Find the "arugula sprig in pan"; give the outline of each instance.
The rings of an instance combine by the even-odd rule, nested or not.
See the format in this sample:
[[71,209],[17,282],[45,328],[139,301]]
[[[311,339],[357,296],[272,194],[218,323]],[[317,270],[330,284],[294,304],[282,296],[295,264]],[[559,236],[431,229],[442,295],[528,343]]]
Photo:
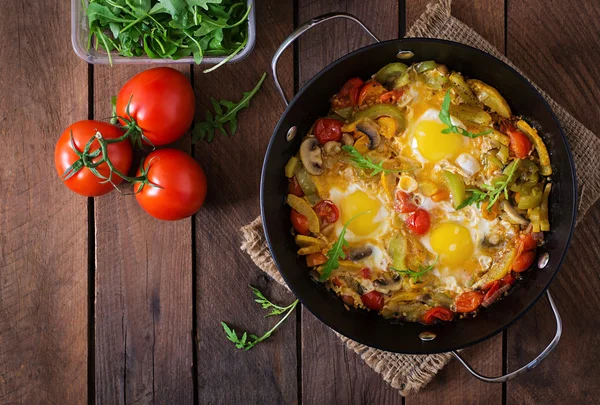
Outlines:
[[405,275],[411,278],[414,283],[418,283],[422,278],[426,274],[432,270],[433,270],[440,256],[437,256],[434,262],[426,267],[419,264],[418,271],[407,269],[397,269],[392,267],[392,269],[400,274]]
[[396,173],[404,171],[400,170],[387,169],[383,167],[383,161],[378,162],[380,163],[375,163],[369,156],[363,155],[353,146],[349,145],[346,145],[341,148],[345,151],[349,153],[350,159],[354,164],[357,168],[364,170],[372,170],[369,176],[374,176],[382,172],[387,173]]
[[470,138],[474,138],[491,133],[493,131],[490,129],[486,130],[479,133],[472,133],[463,128],[457,126],[452,123],[450,114],[449,110],[451,101],[450,94],[450,90],[448,90],[445,95],[439,115],[439,119],[448,127],[441,131],[441,132],[445,134],[454,133]]
[[493,207],[503,193],[505,197],[508,201],[508,189],[515,179],[520,163],[520,159],[516,159],[505,168],[505,173],[503,178],[491,185],[483,184],[481,187],[486,191],[482,191],[478,189],[470,189],[466,190],[471,193],[457,208],[457,210],[472,204],[477,204],[478,209],[482,201],[488,201],[487,211],[491,211]]
[[88,19],[89,30],[88,49],[93,45],[95,49],[102,48],[108,53],[109,60],[112,64],[111,50],[124,57],[136,57],[146,55],[151,58],[178,59],[192,55],[196,63],[200,64],[204,56],[227,56],[226,60],[204,72],[209,72],[226,62],[246,46],[248,39],[247,21],[250,10],[245,1],[239,0],[90,0],[87,7],[82,0]]

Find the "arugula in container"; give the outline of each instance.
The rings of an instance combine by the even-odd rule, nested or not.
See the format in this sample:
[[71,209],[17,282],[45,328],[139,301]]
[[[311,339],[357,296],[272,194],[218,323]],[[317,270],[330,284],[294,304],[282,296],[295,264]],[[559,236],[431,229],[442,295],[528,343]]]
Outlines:
[[250,8],[245,1],[227,0],[90,0],[88,5],[82,0],[87,15],[89,28],[88,49],[93,45],[95,49],[102,48],[108,53],[109,60],[112,64],[111,52],[116,52],[119,56],[132,57],[147,56],[151,58],[176,60],[185,57],[193,56],[195,63],[200,64],[205,56],[226,56],[222,62],[204,71],[206,73],[214,70],[232,58],[246,46],[248,39],[248,29],[247,22]]

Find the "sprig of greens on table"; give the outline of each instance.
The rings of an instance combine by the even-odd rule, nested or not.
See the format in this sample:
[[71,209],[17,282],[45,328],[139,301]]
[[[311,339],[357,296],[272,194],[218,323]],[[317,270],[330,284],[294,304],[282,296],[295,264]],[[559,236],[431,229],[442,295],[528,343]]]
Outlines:
[[418,283],[426,273],[430,272],[434,267],[438,261],[440,255],[438,255],[433,263],[426,267],[421,265],[418,266],[418,271],[414,271],[409,269],[397,269],[392,267],[391,269],[395,271],[400,274],[405,275],[411,278],[414,283]]
[[491,211],[493,206],[498,200],[502,193],[508,201],[508,188],[513,182],[520,164],[520,159],[516,159],[506,167],[504,177],[491,185],[483,184],[481,186],[485,191],[477,189],[467,189],[470,194],[457,208],[457,210],[465,207],[469,205],[476,204],[479,209],[481,203],[487,200],[488,202],[487,210]]
[[341,148],[350,154],[351,158],[349,159],[360,169],[365,170],[372,170],[369,176],[374,176],[382,172],[387,173],[397,173],[402,171],[400,170],[387,169],[383,167],[383,161],[376,163],[368,156],[362,155],[354,146],[350,145],[346,145]]
[[457,126],[452,123],[449,109],[450,109],[451,98],[450,95],[450,90],[448,90],[445,95],[439,115],[439,118],[443,124],[447,125],[448,127],[441,131],[441,132],[445,134],[454,133],[470,138],[474,138],[491,133],[493,131],[490,129],[486,130],[479,133],[472,133],[463,128]]
[[[215,130],[217,130],[226,136],[233,136],[237,130],[237,113],[248,106],[250,101],[260,88],[266,77],[266,73],[263,73],[262,77],[254,88],[248,92],[244,92],[241,100],[236,103],[225,100],[218,101],[211,97],[211,102],[215,112],[214,116],[210,110],[206,110],[206,119],[204,122],[196,123],[192,131],[192,143],[196,143],[200,140],[205,140],[210,143],[214,138],[215,134]],[[229,124],[229,134],[224,127],[225,124]]]
[[326,281],[330,276],[332,271],[338,268],[340,259],[345,259],[346,256],[343,250],[344,247],[348,247],[349,244],[345,238],[345,235],[347,231],[347,228],[352,221],[359,216],[364,215],[370,213],[370,211],[365,211],[355,215],[346,222],[343,227],[338,238],[327,253],[326,256],[328,258],[321,271],[320,281]]
[[269,300],[257,289],[251,286],[250,287],[256,297],[254,301],[261,305],[263,309],[271,310],[265,317],[285,314],[274,327],[259,337],[255,335],[245,332],[239,337],[234,329],[230,328],[225,322],[220,322],[229,340],[234,343],[238,349],[249,350],[259,343],[269,338],[272,334],[288,317],[292,313],[299,301],[297,299],[288,306],[282,306],[275,304]]
[[146,55],[151,58],[166,58],[175,60],[192,55],[196,64],[200,64],[204,56],[227,56],[224,61],[204,72],[210,72],[232,58],[246,46],[248,39],[247,21],[250,10],[245,1],[227,0],[90,0],[88,5],[82,0],[87,15],[89,28],[88,49],[92,46],[92,39],[94,48],[102,47],[108,54],[109,60],[112,65],[111,51],[116,51],[120,56],[135,57]]

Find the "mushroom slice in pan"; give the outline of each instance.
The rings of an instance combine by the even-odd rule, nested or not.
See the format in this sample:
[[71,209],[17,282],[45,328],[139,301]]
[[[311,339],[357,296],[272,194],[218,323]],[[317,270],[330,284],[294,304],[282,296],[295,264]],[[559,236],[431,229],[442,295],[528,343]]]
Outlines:
[[379,129],[378,125],[374,121],[370,119],[366,119],[357,124],[356,129],[365,134],[369,139],[369,149],[371,150],[376,149],[380,145],[381,141],[381,137],[378,131]]
[[319,175],[323,174],[324,170],[323,164],[322,153],[321,149],[316,138],[312,137],[307,137],[302,143],[300,147],[300,156],[302,163],[306,169],[309,174],[314,175]]

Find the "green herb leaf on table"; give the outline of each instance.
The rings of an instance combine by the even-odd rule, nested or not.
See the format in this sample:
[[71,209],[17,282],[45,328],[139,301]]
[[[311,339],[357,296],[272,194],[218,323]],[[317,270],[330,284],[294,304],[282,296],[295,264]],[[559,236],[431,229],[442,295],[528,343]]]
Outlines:
[[[249,106],[250,101],[260,88],[266,77],[265,72],[255,87],[250,92],[244,92],[241,100],[236,103],[225,100],[218,101],[211,97],[211,101],[215,114],[208,110],[206,112],[206,117],[204,122],[196,123],[192,131],[192,144],[201,140],[205,140],[210,143],[215,137],[215,130],[217,130],[226,136],[233,136],[237,130],[237,113],[241,110]],[[223,125],[229,124],[229,134]]]
[[418,283],[426,273],[430,272],[434,267],[437,263],[439,258],[439,254],[433,263],[426,267],[419,265],[418,271],[414,271],[409,269],[397,269],[392,267],[392,271],[393,270],[403,275],[410,277],[414,283]]
[[440,132],[445,134],[454,133],[470,138],[474,138],[491,133],[493,131],[490,129],[486,130],[479,133],[472,133],[463,128],[457,126],[452,123],[450,113],[449,111],[451,99],[450,96],[450,90],[448,90],[445,95],[439,115],[439,119],[448,127]]
[[359,216],[364,215],[370,213],[370,211],[365,211],[367,212],[362,212],[355,215],[346,222],[343,227],[338,238],[327,253],[326,255],[328,259],[324,265],[321,271],[320,281],[324,281],[328,279],[331,274],[331,272],[339,267],[339,259],[345,259],[345,254],[342,248],[349,246],[349,245],[345,238],[345,235],[347,231],[347,228],[352,221]]
[[235,330],[229,327],[225,322],[220,322],[225,332],[228,339],[235,344],[238,349],[249,350],[259,343],[269,338],[272,334],[289,316],[293,311],[299,302],[297,299],[289,305],[284,307],[273,303],[269,300],[257,289],[251,286],[250,287],[256,297],[255,302],[261,304],[262,308],[272,310],[266,317],[277,315],[285,314],[273,328],[266,332],[260,337],[256,335],[245,332],[238,337],[238,335]]
[[350,154],[351,158],[350,159],[357,167],[363,170],[372,170],[369,176],[374,176],[378,174],[383,172],[388,173],[395,173],[402,172],[402,170],[397,170],[387,169],[383,168],[383,161],[376,163],[368,156],[362,155],[354,146],[346,145],[341,148]]

